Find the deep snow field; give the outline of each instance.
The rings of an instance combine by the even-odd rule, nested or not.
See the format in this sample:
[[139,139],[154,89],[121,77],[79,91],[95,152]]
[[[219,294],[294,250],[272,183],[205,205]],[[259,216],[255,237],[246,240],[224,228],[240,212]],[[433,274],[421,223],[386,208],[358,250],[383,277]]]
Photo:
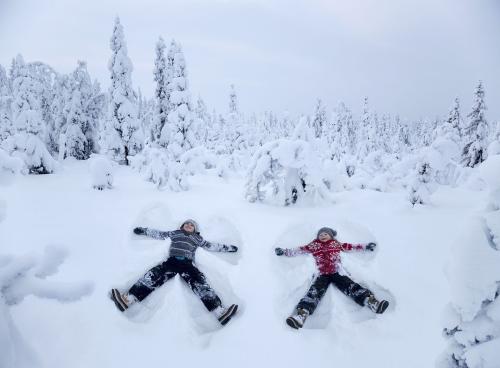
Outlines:
[[[49,368],[128,367],[405,367],[433,367],[447,346],[443,336],[443,312],[450,300],[450,288],[445,273],[452,246],[462,228],[484,208],[487,193],[446,187],[433,194],[432,205],[412,208],[404,193],[381,193],[369,190],[344,192],[335,195],[335,202],[313,207],[281,207],[248,203],[243,198],[243,178],[222,179],[210,174],[191,178],[192,190],[178,193],[158,190],[129,168],[117,167],[113,190],[92,190],[88,162],[66,162],[56,174],[41,176],[20,176],[0,184],[0,255],[42,254],[47,246],[63,250],[67,257],[57,272],[46,280],[92,285],[84,297],[74,302],[28,296],[9,309],[18,331],[32,350],[31,364]],[[176,229],[186,217],[198,220],[204,239],[238,245],[240,252],[227,254],[213,253],[200,249],[197,253],[197,263],[225,304],[240,304],[239,313],[223,329],[178,276],[164,285],[147,299],[122,315],[106,295],[111,287],[127,288],[147,270],[165,258],[170,243],[136,236],[131,232],[134,226],[148,226],[166,230]],[[273,250],[276,246],[295,247],[312,240],[320,226],[330,226],[338,230],[338,239],[347,242],[378,242],[376,253],[347,253],[343,258],[344,267],[356,281],[372,289],[379,298],[387,298],[392,303],[384,315],[378,315],[358,306],[331,286],[316,312],[299,332],[291,329],[284,322],[308,287],[315,270],[312,256],[299,256],[294,258],[276,257]]]

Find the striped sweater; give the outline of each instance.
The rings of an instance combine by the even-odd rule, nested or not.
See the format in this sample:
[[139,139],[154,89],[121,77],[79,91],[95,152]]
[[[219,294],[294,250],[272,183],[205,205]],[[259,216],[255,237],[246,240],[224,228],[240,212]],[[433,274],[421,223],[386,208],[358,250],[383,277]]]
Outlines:
[[189,233],[182,230],[166,231],[162,231],[154,229],[145,228],[145,232],[144,235],[156,239],[163,240],[167,238],[171,238],[171,243],[169,253],[169,257],[182,257],[194,261],[196,248],[201,247],[210,251],[221,252],[227,252],[234,251],[233,246],[205,241],[198,233]]

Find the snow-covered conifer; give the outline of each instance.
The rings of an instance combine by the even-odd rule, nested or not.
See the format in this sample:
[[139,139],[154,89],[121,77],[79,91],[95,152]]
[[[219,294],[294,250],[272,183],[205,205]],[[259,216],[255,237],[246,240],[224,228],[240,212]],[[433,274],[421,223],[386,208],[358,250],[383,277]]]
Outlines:
[[13,130],[11,107],[11,103],[12,97],[10,85],[8,77],[6,72],[2,65],[0,65],[0,144],[10,136],[13,134],[14,128]]
[[[171,108],[167,118],[170,131],[170,137],[168,145],[168,149],[172,154],[175,160],[178,160],[181,154],[192,148],[196,145],[193,122],[194,118],[192,110],[185,59],[180,45],[173,42],[171,47],[174,47],[173,56],[173,62],[172,79],[170,85],[170,98]],[[164,134],[162,130],[162,139]]]
[[45,137],[45,123],[42,118],[41,103],[39,97],[43,88],[31,74],[29,68],[20,55],[16,59],[16,65],[18,69],[15,73],[16,77],[12,82],[13,94],[12,108],[16,131],[10,146],[10,150],[12,154],[21,158],[25,163],[27,170],[31,173],[45,174],[53,172],[56,163],[46,148],[43,138]]
[[461,115],[460,106],[460,102],[457,96],[454,101],[454,104],[449,113],[448,117],[444,126],[445,130],[443,133],[450,139],[454,140],[458,144],[460,144],[462,139],[462,134],[463,120]]
[[203,99],[199,96],[196,103],[195,112],[195,116],[197,120],[198,128],[196,131],[197,134],[196,139],[200,144],[207,146],[208,136],[209,138],[209,132],[212,128],[211,126],[212,118]]
[[162,37],[160,37],[156,45],[155,52],[154,80],[156,84],[155,87],[155,107],[153,119],[152,133],[154,141],[159,141],[162,130],[166,124],[169,111],[169,100],[170,94],[168,90],[171,77],[169,74],[171,70],[169,67],[165,53],[166,46]]
[[322,135],[324,127],[327,125],[327,118],[326,109],[321,100],[322,99],[318,99],[316,105],[314,113],[312,119],[312,123],[311,123],[314,130],[315,137],[319,139]]
[[487,140],[489,133],[489,127],[485,115],[486,106],[484,100],[484,95],[485,95],[482,83],[480,81],[474,94],[474,102],[472,110],[468,115],[469,120],[464,132],[464,138],[465,146],[463,147],[462,158],[463,164],[467,167],[474,167],[485,160],[487,156]]
[[433,191],[433,186],[432,179],[434,174],[434,170],[431,165],[431,161],[425,151],[421,158],[417,163],[412,177],[408,187],[408,194],[411,205],[420,204],[429,204],[429,198]]
[[86,117],[84,114],[81,94],[79,90],[74,90],[71,99],[71,105],[67,119],[67,121],[64,132],[61,136],[59,150],[61,160],[67,157],[73,157],[79,160],[88,159],[90,150],[88,142],[83,132],[82,127],[87,125]]
[[58,75],[54,85],[54,97],[51,108],[52,110],[52,119],[48,123],[47,132],[48,148],[51,153],[55,154],[59,152],[60,135],[62,131],[66,129],[66,124],[69,113],[72,91],[69,75]]
[[358,160],[362,161],[368,154],[374,150],[375,146],[374,142],[375,132],[375,128],[371,118],[368,102],[368,98],[366,96],[364,100],[362,119],[359,128],[359,136],[357,146],[357,154]]
[[229,114],[239,114],[238,100],[234,85],[232,84],[230,85],[229,104]]
[[109,102],[106,132],[106,147],[108,152],[111,153],[114,159],[121,164],[129,165],[129,157],[138,153],[142,148],[144,137],[137,115],[137,104],[136,95],[132,87],[131,74],[133,69],[132,64],[127,54],[127,49],[122,26],[118,17],[116,18],[110,44],[112,52],[112,54],[108,67],[111,74],[111,85],[109,91],[110,98]]

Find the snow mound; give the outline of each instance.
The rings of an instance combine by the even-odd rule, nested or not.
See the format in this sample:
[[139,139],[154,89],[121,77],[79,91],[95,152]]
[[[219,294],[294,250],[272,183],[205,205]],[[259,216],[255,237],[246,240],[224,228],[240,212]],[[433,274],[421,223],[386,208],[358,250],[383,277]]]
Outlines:
[[488,235],[485,231],[485,225],[483,219],[471,219],[469,228],[462,232],[460,239],[456,243],[447,270],[447,274],[451,287],[451,302],[453,306],[462,317],[463,321],[471,321],[478,313],[484,300],[494,300],[498,287],[497,283],[500,278],[500,252],[494,250],[490,245],[488,239]]

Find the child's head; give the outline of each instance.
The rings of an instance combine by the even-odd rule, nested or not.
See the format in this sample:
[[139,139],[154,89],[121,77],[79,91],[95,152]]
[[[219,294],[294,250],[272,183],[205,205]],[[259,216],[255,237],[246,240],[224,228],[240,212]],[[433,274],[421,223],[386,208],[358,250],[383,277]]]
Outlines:
[[195,221],[191,219],[188,219],[184,221],[181,226],[180,229],[185,231],[189,233],[199,233],[199,227],[196,221]]
[[317,239],[323,242],[325,242],[334,239],[337,234],[338,233],[334,230],[328,227],[324,227],[320,229],[319,229],[317,233]]

